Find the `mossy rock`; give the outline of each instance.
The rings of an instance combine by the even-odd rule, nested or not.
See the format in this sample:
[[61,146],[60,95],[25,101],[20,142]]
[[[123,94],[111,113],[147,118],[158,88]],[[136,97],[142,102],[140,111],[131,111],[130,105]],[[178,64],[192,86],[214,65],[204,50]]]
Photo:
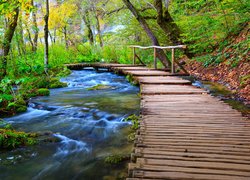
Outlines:
[[60,71],[60,72],[55,75],[58,77],[65,77],[71,74],[71,70],[65,67]]
[[139,127],[139,123],[140,125],[139,120],[140,120],[139,116],[138,116],[134,114],[133,114],[129,116],[122,121],[128,122],[126,121],[131,121],[132,123],[132,127],[130,127],[134,130],[137,130]]
[[107,164],[118,164],[129,159],[131,157],[128,155],[114,154],[115,155],[111,155],[105,158],[104,162]]
[[50,93],[49,89],[43,88],[37,90],[37,95],[42,96],[49,96],[50,94]]
[[25,106],[19,106],[16,110],[17,114],[18,113],[26,112],[27,111],[27,107]]
[[0,148],[5,149],[13,149],[22,146],[26,146],[33,145],[37,143],[36,139],[29,135],[31,134],[19,131],[16,131],[13,129],[6,126],[5,128],[0,128]]
[[15,103],[19,105],[27,106],[25,105],[27,104],[23,98],[24,97],[18,96],[16,99]]
[[38,78],[35,82],[34,84],[33,82],[33,86],[37,88],[48,88],[50,84],[49,77],[40,77],[42,78]]
[[67,83],[60,82],[60,80],[56,78],[51,78],[49,88],[53,89],[54,88],[58,88],[67,87]]
[[100,90],[113,89],[113,87],[111,86],[100,84],[98,84],[89,88],[86,89],[88,90]]
[[25,99],[28,99],[32,97],[36,97],[37,95],[37,91],[33,92],[34,91],[31,92],[27,92],[22,94]]

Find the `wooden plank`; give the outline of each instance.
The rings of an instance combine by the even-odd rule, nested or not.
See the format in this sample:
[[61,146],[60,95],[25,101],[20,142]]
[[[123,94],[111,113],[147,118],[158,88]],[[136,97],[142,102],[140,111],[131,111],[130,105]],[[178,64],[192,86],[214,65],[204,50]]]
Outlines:
[[135,79],[140,82],[138,83],[145,84],[173,84],[171,85],[178,84],[184,84],[182,85],[189,84],[190,86],[191,82],[190,81],[174,77],[162,76],[135,76]]
[[142,95],[155,94],[200,94],[207,93],[206,91],[198,88],[192,87],[194,86],[177,85],[156,85],[144,84],[142,85],[141,86],[141,93]]
[[192,161],[186,161],[176,160],[178,161],[172,160],[168,160],[154,159],[146,158],[148,159],[141,158],[137,158],[137,163],[139,163],[141,165],[145,164],[152,165],[170,166],[181,167],[185,167],[198,168],[196,167],[203,168],[207,168],[225,170],[238,170],[244,172],[248,172],[250,176],[250,170],[249,172],[250,166],[249,164],[232,164],[228,163],[210,162],[211,163]]
[[200,180],[227,180],[231,179],[236,180],[249,180],[249,177],[236,176],[228,175],[212,175],[208,173],[209,174],[198,174],[198,168],[196,173],[172,172],[170,172],[164,171],[165,172],[149,171],[135,171],[134,173],[134,177],[145,179],[149,178],[160,179],[181,180],[195,180],[193,179]]
[[168,76],[172,75],[168,72],[167,72],[156,70],[147,71],[149,70],[142,71],[128,70],[127,70],[122,71],[125,73],[123,74],[129,74],[135,76]]
[[132,155],[133,163],[129,163],[129,173],[130,177],[126,180],[152,179],[156,179],[211,180],[226,180],[230,179],[237,180],[250,180],[250,122],[238,112],[225,103],[216,98],[209,95],[202,89],[190,86],[190,82],[175,76],[165,71],[152,69],[145,67],[133,65],[103,64],[97,63],[95,64],[86,64],[68,65],[76,68],[85,67],[104,67],[127,74],[131,75],[140,83],[141,89],[141,119],[135,142],[135,149]]

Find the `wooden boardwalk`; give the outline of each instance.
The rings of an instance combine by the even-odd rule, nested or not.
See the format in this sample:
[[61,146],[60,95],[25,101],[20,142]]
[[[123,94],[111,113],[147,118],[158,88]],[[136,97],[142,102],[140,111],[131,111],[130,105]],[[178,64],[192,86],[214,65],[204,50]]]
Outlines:
[[178,78],[167,72],[160,70],[154,70],[143,67],[120,65],[113,64],[108,67],[113,70],[132,75],[140,83],[141,91],[141,119],[140,126],[137,132],[134,150],[131,156],[131,162],[129,165],[129,178],[126,180],[153,179],[168,179],[189,180],[193,179],[202,180],[250,180],[250,121],[243,117],[240,113],[216,98],[211,96],[201,89],[191,86],[189,81]]

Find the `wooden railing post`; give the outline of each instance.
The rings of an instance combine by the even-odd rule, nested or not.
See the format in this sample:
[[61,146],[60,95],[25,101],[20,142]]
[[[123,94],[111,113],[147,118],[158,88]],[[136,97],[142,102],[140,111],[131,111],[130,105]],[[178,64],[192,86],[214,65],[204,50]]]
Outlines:
[[157,69],[157,51],[155,47],[154,50],[154,68]]
[[171,69],[171,73],[175,73],[175,56],[174,58],[175,54],[175,50],[176,49],[172,48],[172,58]]
[[136,64],[136,59],[138,59],[141,64],[145,65],[138,55],[136,53],[136,48],[143,49],[143,50],[150,49],[154,49],[154,68],[157,69],[157,49],[161,49],[162,50],[166,49],[170,49],[172,53],[171,58],[172,56],[171,63],[171,73],[176,73],[175,65],[179,67],[184,73],[188,74],[187,70],[177,61],[175,61],[175,49],[184,49],[188,47],[185,45],[167,46],[145,46],[145,47],[137,45],[132,45],[128,47],[134,48],[133,49],[133,64]]
[[136,61],[136,54],[135,47],[133,47],[133,65],[135,65]]

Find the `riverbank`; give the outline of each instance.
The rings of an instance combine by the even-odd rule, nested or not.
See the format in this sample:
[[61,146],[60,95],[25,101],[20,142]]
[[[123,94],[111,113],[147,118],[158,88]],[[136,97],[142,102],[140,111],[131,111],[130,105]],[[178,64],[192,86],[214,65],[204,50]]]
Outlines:
[[237,35],[230,38],[230,40],[225,40],[213,53],[209,54],[205,54],[201,56],[195,58],[191,60],[186,60],[187,64],[186,67],[190,74],[200,80],[207,81],[217,82],[229,88],[233,93],[235,97],[241,99],[244,103],[249,105],[250,103],[250,54],[248,46],[249,29],[249,25],[245,25],[247,26]]

